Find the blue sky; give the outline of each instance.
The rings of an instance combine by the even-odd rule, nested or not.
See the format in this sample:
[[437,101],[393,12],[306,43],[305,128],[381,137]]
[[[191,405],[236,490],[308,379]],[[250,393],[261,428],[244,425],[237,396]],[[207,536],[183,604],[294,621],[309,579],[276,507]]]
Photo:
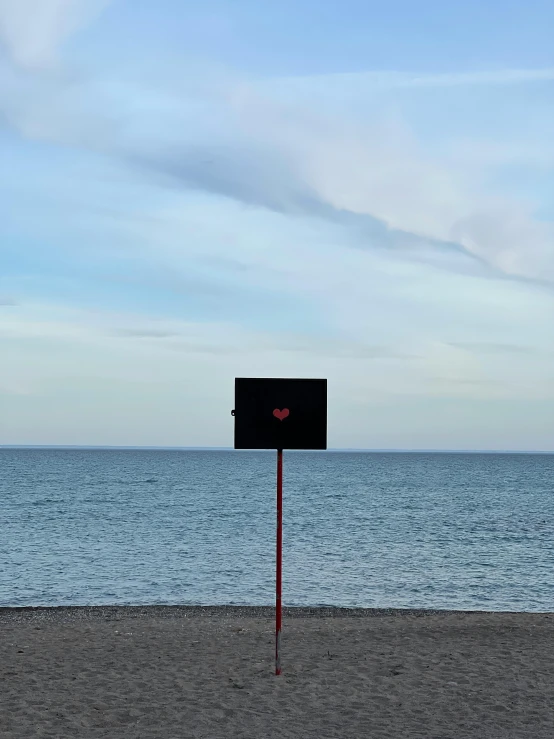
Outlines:
[[329,377],[329,440],[332,447],[554,450],[554,53],[551,42],[554,7],[548,2],[298,2],[95,0],[0,0],[0,444],[231,445],[233,378],[240,375]]

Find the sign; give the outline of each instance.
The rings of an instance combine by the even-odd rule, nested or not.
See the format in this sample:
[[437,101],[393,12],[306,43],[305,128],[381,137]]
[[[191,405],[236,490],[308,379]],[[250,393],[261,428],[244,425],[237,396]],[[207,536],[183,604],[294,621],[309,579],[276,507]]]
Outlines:
[[235,409],[231,412],[235,419],[235,449],[277,449],[277,520],[276,543],[276,570],[275,675],[281,675],[282,591],[283,513],[283,449],[310,450],[323,450],[327,448],[327,379],[235,378]]
[[327,379],[318,379],[235,378],[235,408],[233,412],[235,419],[235,449],[266,449],[325,450],[327,446]]

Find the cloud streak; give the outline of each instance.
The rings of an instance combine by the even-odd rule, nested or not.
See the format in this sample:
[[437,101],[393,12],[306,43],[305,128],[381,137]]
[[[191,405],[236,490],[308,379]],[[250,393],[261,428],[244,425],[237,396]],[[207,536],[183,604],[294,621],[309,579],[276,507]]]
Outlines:
[[304,355],[315,358],[406,361],[416,359],[418,354],[395,345],[379,345],[358,340],[315,336],[303,332],[263,331],[250,330],[231,322],[211,321],[198,322],[166,319],[153,320],[141,315],[103,312],[90,312],[60,305],[34,304],[21,313],[0,321],[0,338],[13,340],[39,338],[55,342],[75,342],[96,346],[100,343],[107,348],[115,342],[121,348],[129,345],[146,347],[145,351],[173,351],[240,356],[247,354],[260,355],[267,353]]
[[349,89],[378,91],[383,90],[422,88],[485,87],[497,87],[523,85],[535,82],[547,82],[554,81],[554,67],[529,69],[504,69],[485,71],[435,74],[422,74],[388,71],[326,74],[306,77],[298,76],[283,78],[279,84],[284,88],[294,89],[304,87],[311,91],[319,89],[340,88],[343,93],[348,93]]
[[216,142],[211,145],[191,145],[178,148],[163,149],[147,154],[138,151],[126,157],[129,163],[145,172],[165,178],[184,187],[223,196],[251,205],[267,208],[276,212],[305,215],[329,215],[329,211],[310,188],[298,178],[294,168],[285,156],[266,147],[237,143],[233,145],[220,145]]

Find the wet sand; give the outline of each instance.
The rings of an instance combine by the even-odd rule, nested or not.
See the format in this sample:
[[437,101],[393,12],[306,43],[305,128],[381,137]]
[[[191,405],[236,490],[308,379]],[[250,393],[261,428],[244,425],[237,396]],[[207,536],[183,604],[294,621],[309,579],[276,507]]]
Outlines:
[[426,739],[552,739],[554,735],[554,614],[519,614],[327,609],[287,609],[283,637],[283,676],[274,677],[273,611],[262,608],[115,607],[111,608],[0,609],[0,738],[5,739],[64,738],[95,739],[226,739],[319,738]]

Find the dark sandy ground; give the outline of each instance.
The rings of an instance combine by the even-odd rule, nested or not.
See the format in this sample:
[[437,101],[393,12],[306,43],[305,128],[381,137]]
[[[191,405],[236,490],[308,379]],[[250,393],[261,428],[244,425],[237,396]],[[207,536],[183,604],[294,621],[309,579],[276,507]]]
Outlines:
[[283,676],[273,676],[274,629],[271,608],[114,607],[61,609],[0,609],[0,738],[7,739],[53,738],[112,739],[232,739],[345,738],[400,739],[554,739],[554,614],[512,614],[316,609],[287,609],[283,637]]

